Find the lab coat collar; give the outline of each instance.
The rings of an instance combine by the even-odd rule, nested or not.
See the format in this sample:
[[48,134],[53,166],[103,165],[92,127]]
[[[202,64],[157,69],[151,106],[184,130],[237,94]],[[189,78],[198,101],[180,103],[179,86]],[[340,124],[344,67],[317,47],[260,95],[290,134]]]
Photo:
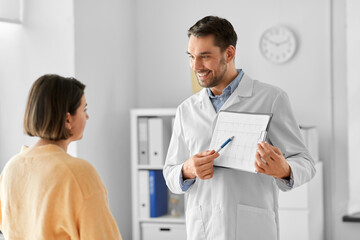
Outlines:
[[[253,81],[250,77],[245,74],[244,74],[238,86],[227,101],[222,108],[228,106],[228,104],[232,104],[236,102],[240,101],[240,98],[245,97],[251,97],[253,93]],[[198,99],[201,108],[214,114],[216,114],[215,110],[213,106],[206,90],[206,88],[205,88],[200,91]]]
[[206,88],[203,88],[199,93],[198,101],[201,109],[208,112],[213,115],[216,115],[216,112],[207,92]]
[[247,75],[245,73],[241,80],[238,86],[233,93],[233,94],[237,94],[240,97],[251,97],[253,93],[253,80]]

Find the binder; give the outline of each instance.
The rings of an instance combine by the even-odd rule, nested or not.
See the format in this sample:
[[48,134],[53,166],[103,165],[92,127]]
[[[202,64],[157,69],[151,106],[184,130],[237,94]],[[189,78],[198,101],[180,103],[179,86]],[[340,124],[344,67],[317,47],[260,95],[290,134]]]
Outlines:
[[139,188],[138,186],[139,194],[139,206],[139,217],[142,218],[149,218],[150,216],[150,202],[149,183],[149,171],[147,170],[140,170],[139,173]]
[[150,216],[151,218],[158,217],[164,215],[166,215],[168,210],[168,191],[163,175],[162,170],[149,170],[149,182],[150,204]]
[[139,117],[138,120],[138,145],[139,143],[138,151],[139,161],[138,159],[139,164],[149,164],[148,145],[148,118],[146,117]]
[[166,155],[170,140],[171,134],[170,130],[171,128],[169,119],[157,117],[153,118],[148,118],[148,130],[149,136],[148,134],[149,152],[149,164],[152,165],[161,166],[164,164]]

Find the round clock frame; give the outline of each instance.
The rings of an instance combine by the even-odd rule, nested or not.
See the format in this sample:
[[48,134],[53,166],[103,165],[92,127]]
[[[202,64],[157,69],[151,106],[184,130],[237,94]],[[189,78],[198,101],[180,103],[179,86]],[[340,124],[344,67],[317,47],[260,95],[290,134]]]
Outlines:
[[276,26],[266,30],[262,35],[260,39],[260,46],[259,44],[261,54],[268,60],[274,63],[281,64],[287,62],[294,57],[297,50],[297,45],[298,45],[296,36],[294,32],[290,29],[286,27],[282,26]]

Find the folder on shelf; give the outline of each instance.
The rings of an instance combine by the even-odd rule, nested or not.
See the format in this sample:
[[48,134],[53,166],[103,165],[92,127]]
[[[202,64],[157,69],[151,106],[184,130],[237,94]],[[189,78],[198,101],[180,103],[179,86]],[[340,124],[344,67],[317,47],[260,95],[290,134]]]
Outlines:
[[139,185],[138,189],[139,193],[139,217],[142,218],[149,218],[150,216],[150,202],[149,183],[149,171],[147,170],[140,170],[139,173]]
[[146,117],[139,117],[138,120],[138,151],[139,161],[138,159],[139,164],[149,164],[148,144],[148,118]]
[[168,189],[165,182],[163,175],[162,170],[149,170],[149,181],[150,203],[150,217],[160,217],[158,216],[166,215],[168,211]]
[[164,118],[157,117],[153,118],[148,118],[148,130],[149,136],[148,134],[149,154],[149,165],[155,165],[160,166],[164,164],[167,151],[170,140],[171,135],[170,128],[171,130],[170,122]]

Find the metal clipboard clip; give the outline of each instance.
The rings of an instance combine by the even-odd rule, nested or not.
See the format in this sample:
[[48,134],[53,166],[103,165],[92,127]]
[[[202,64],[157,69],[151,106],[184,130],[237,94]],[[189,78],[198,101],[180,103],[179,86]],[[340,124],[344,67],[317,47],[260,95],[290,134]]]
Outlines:
[[267,132],[268,131],[265,130],[261,131],[261,132],[257,142],[260,143],[261,141],[265,141],[267,136]]

